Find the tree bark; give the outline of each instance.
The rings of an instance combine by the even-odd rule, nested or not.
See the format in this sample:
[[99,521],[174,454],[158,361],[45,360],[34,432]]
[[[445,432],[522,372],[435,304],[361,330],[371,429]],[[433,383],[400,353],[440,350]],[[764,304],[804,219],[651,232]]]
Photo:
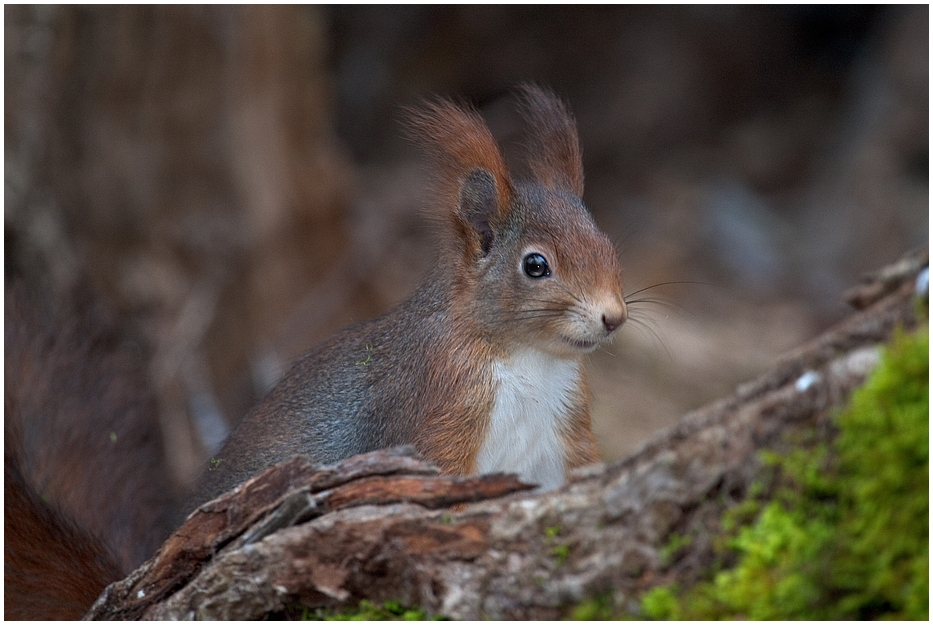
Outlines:
[[[785,448],[806,431],[832,431],[830,416],[879,362],[879,346],[888,340],[896,326],[915,327],[918,275],[929,262],[926,250],[907,257],[896,268],[873,275],[852,296],[862,309],[831,330],[780,360],[768,373],[737,389],[734,395],[690,414],[630,457],[612,466],[591,466],[575,473],[561,489],[537,494],[511,476],[445,477],[403,448],[359,456],[329,467],[315,468],[299,457],[280,464],[194,512],[149,562],[122,581],[109,586],[85,618],[100,619],[254,619],[286,614],[293,610],[354,606],[363,598],[378,602],[394,600],[457,619],[550,619],[564,616],[569,606],[609,592],[617,609],[635,611],[640,592],[661,582],[696,579],[710,559],[713,538],[723,511],[745,495],[760,472],[759,450]],[[673,555],[662,550],[673,533],[693,536],[692,542]]]

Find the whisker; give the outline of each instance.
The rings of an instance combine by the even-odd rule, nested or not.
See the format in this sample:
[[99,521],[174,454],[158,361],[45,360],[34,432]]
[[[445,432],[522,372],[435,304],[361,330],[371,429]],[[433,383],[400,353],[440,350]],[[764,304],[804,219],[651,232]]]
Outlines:
[[646,319],[634,318],[630,317],[629,322],[634,323],[635,327],[642,328],[651,334],[661,345],[667,355],[670,362],[673,363],[673,359],[670,351],[664,341],[655,329],[650,325]]
[[629,306],[640,304],[653,304],[670,307],[690,316],[696,318],[696,315],[687,309],[675,303],[660,299],[654,298],[642,298],[634,300],[625,300],[626,305]]
[[536,310],[531,310],[521,311],[510,314],[502,315],[512,318],[532,315],[533,316],[560,316],[564,314],[564,310],[554,309],[540,309]]
[[565,303],[554,300],[540,299],[529,298],[527,301],[548,304],[554,307],[563,307]]
[[642,288],[627,294],[627,298],[651,289],[662,286],[675,285],[682,285],[689,284],[711,286],[717,286],[713,284],[699,281],[666,281]]
[[506,316],[502,318],[493,320],[498,323],[501,323],[523,321],[532,319],[547,318],[555,318],[561,315],[557,313],[536,313],[534,314],[516,315]]
[[645,215],[638,215],[615,237],[612,239],[613,245],[620,254],[620,256],[623,252],[622,246],[627,243],[632,236],[641,229],[642,223],[645,219]]
[[560,310],[564,310],[567,308],[566,303],[549,300],[527,300],[527,301],[539,303],[544,305],[533,308],[520,308],[515,312],[522,312],[544,310],[553,311]]
[[573,299],[580,304],[584,304],[584,301],[579,298],[564,285],[558,282],[556,284],[566,292]]
[[535,318],[558,317],[562,315],[557,312],[540,311],[540,312],[521,313],[505,317],[508,319],[528,319]]
[[597,349],[605,353],[614,358],[617,356],[612,352],[607,349],[604,345],[599,345]]

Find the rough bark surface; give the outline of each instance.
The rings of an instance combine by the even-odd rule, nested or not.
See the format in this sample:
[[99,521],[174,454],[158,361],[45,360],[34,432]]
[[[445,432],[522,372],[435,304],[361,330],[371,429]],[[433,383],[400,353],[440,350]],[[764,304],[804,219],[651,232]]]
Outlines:
[[[351,607],[364,598],[377,602],[396,600],[456,619],[558,618],[580,601],[609,592],[620,610],[634,605],[641,591],[662,581],[693,579],[699,574],[712,548],[710,536],[726,506],[744,496],[759,470],[758,451],[790,445],[796,433],[831,429],[829,416],[865,378],[879,360],[878,346],[889,338],[895,326],[914,326],[919,274],[928,263],[925,250],[861,285],[857,298],[861,310],[835,328],[785,357],[768,373],[738,389],[734,395],[683,417],[680,423],[619,464],[586,468],[555,492],[534,493],[510,476],[446,477],[402,448],[365,455],[325,468],[312,467],[299,457],[275,466],[244,485],[194,512],[153,558],[125,580],[109,586],[85,618],[203,619],[257,619],[297,609]],[[698,537],[672,560],[662,549],[673,532]]]

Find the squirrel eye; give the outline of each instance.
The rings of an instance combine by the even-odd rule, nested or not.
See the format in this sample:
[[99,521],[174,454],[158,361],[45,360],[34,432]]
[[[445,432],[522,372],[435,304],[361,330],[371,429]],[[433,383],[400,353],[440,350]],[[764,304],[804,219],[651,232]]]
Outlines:
[[523,260],[523,269],[526,275],[532,278],[542,278],[550,275],[550,270],[549,265],[545,257],[538,253],[528,253]]

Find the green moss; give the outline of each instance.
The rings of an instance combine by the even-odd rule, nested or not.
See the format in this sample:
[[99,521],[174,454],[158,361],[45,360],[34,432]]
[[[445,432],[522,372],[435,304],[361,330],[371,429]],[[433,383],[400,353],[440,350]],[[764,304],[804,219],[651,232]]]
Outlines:
[[676,595],[678,588],[676,584],[669,587],[665,586],[655,587],[646,592],[642,598],[642,610],[646,618],[660,620],[667,620],[676,619],[680,616],[678,600]]
[[562,531],[562,526],[558,524],[558,525],[547,527],[545,530],[545,536],[549,539],[553,539],[557,537]]
[[415,607],[406,607],[399,601],[387,601],[381,606],[367,600],[362,600],[356,609],[337,611],[316,610],[312,611],[305,611],[302,616],[302,620],[354,621],[387,620],[403,620],[410,621],[433,620],[444,620],[443,616],[427,614],[423,609]]
[[616,618],[615,611],[612,600],[612,594],[610,591],[581,604],[572,610],[572,611],[567,619],[576,621],[583,620],[612,620]]
[[691,544],[694,539],[690,536],[681,535],[676,533],[672,533],[668,540],[667,544],[661,548],[659,555],[661,560],[662,566],[666,567],[670,565],[681,550]]
[[[875,373],[853,396],[848,408],[836,416],[839,434],[833,445],[797,450],[785,456],[765,454],[764,462],[780,468],[784,484],[768,504],[743,504],[724,518],[725,545],[737,555],[737,565],[682,593],[675,586],[654,588],[642,595],[642,616],[657,619],[747,618],[752,619],[863,619],[867,618],[928,619],[928,569],[928,437],[929,433],[928,332],[925,328],[910,336],[898,332]],[[749,523],[749,513],[761,508],[755,519]]]
[[568,558],[570,554],[571,549],[569,545],[565,544],[561,544],[556,546],[552,548],[550,552],[553,557],[558,565],[562,565]]
[[559,524],[545,528],[545,533],[546,541],[553,546],[550,548],[549,553],[555,560],[558,565],[564,564],[569,557],[571,552],[571,546],[568,544],[557,543],[557,539],[563,531],[563,527]]

